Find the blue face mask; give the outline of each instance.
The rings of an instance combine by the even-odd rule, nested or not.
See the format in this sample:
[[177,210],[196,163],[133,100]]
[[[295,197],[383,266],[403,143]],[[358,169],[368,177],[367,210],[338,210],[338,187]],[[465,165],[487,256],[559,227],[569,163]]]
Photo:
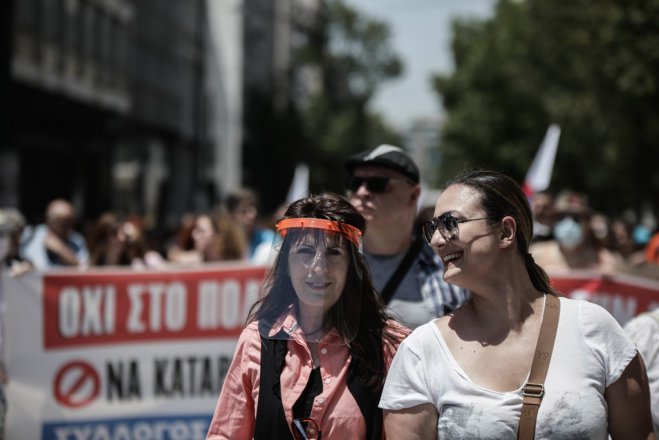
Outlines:
[[571,217],[568,216],[563,219],[554,226],[554,235],[557,241],[563,246],[567,248],[575,248],[583,242],[583,229],[580,223],[576,221]]

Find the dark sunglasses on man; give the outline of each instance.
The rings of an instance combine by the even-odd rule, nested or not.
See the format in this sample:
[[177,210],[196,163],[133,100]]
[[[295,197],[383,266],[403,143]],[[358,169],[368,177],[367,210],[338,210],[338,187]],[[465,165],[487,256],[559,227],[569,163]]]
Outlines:
[[362,185],[366,185],[367,190],[372,193],[382,193],[387,191],[390,182],[400,181],[405,180],[391,177],[377,176],[366,177],[350,176],[346,182],[346,187],[350,192],[357,192]]

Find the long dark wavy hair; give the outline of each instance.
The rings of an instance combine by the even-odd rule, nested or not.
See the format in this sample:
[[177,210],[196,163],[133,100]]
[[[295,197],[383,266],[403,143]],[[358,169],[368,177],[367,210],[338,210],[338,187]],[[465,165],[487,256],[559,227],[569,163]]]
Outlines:
[[[336,234],[337,240],[346,240],[350,260],[344,290],[339,299],[326,313],[324,321],[328,329],[332,328],[348,341],[352,337],[346,324],[359,321],[358,333],[348,345],[351,356],[359,360],[359,373],[362,384],[375,390],[381,387],[385,379],[386,371],[384,352],[384,341],[390,342],[391,346],[397,346],[397,336],[388,331],[386,324],[389,317],[381,300],[372,283],[369,270],[363,256],[353,242],[347,239],[341,234]],[[297,306],[297,298],[288,273],[288,255],[292,244],[296,242],[299,236],[294,229],[288,229],[275,262],[264,283],[264,296],[253,306],[247,319],[247,323],[263,319],[267,322],[276,322],[277,318],[288,312],[291,305]],[[354,226],[363,233],[365,228],[365,220],[346,198],[333,193],[327,192],[317,195],[313,195],[294,202],[288,207],[282,219],[293,218],[315,218],[331,220],[341,224]]]
[[517,248],[524,259],[527,272],[535,288],[539,291],[559,295],[561,294],[550,285],[549,277],[544,270],[534,260],[529,251],[533,230],[533,221],[532,212],[527,198],[518,183],[510,177],[500,172],[489,170],[477,169],[466,171],[447,182],[444,188],[458,184],[470,187],[481,194],[480,201],[490,224],[500,221],[505,216],[512,216],[517,224],[516,233]]

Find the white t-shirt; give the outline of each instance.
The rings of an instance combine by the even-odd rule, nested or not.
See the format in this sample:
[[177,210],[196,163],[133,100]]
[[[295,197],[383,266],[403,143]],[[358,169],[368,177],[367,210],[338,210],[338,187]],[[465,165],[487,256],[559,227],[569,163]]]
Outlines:
[[[536,439],[608,439],[607,407],[604,395],[606,387],[615,382],[636,354],[636,349],[614,318],[600,306],[586,301],[561,298],[561,309],[555,344],[545,384],[545,394],[537,418]],[[522,403],[521,388],[511,392],[496,392],[474,384],[454,359],[439,330],[433,321],[416,329],[399,347],[388,374],[380,402],[380,408],[394,410],[408,408],[425,403],[432,403],[438,410],[438,439],[516,439]]]
[[659,308],[651,313],[644,313],[631,320],[625,325],[624,329],[632,340],[636,343],[638,349],[646,365],[650,389],[652,414],[655,432],[659,435]]

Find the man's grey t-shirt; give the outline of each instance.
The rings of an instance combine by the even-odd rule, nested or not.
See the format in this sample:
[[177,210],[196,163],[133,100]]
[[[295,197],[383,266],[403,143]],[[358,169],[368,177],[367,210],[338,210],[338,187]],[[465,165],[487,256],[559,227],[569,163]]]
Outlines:
[[[418,327],[436,317],[432,308],[424,300],[421,294],[421,289],[414,265],[411,265],[395,291],[388,305],[388,309],[394,318],[411,329]],[[381,293],[387,283],[405,256],[406,252],[390,256],[379,256],[363,253],[370,269],[376,290]]]

